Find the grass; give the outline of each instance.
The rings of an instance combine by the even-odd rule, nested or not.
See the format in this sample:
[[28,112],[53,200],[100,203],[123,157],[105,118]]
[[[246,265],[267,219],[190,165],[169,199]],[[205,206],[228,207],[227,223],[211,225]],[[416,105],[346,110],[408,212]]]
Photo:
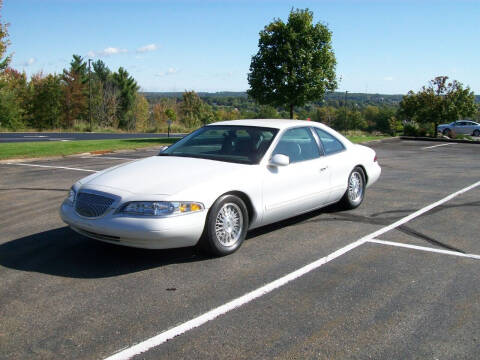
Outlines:
[[388,138],[392,137],[391,136],[385,135],[347,135],[347,137],[351,142],[356,143],[361,143],[370,141],[383,139]]
[[108,151],[126,149],[133,149],[173,144],[179,138],[139,138],[137,139],[94,140],[68,141],[51,141],[29,142],[7,143],[0,143],[0,160],[22,158],[30,158],[54,156],[62,156],[82,153],[94,151]]

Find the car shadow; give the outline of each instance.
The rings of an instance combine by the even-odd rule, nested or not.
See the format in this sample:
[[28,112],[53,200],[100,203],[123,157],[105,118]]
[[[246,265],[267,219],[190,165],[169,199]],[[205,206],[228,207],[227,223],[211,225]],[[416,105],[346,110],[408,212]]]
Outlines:
[[76,233],[67,227],[59,228],[23,237],[0,245],[0,265],[8,268],[30,272],[35,272],[58,276],[76,278],[102,278],[137,272],[171,264],[207,260],[207,257],[191,248],[160,250],[141,249],[112,245],[87,238]]
[[[0,265],[12,269],[29,272],[35,272],[58,276],[87,279],[112,277],[175,264],[208,260],[212,258],[193,247],[189,248],[158,250],[133,248],[105,243],[87,238],[77,233],[65,226],[16,239],[0,245]],[[326,212],[339,211],[333,206],[325,208],[269,225],[250,231],[247,235],[247,240],[287,227],[307,221]]]

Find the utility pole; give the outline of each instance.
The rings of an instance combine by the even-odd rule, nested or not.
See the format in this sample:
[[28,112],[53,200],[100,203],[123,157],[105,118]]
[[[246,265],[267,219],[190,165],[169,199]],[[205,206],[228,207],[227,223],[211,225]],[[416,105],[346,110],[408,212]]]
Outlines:
[[91,133],[93,130],[92,117],[91,98],[91,59],[88,59],[88,63],[89,79],[89,106],[88,104],[89,109],[89,113],[90,129]]
[[345,117],[345,135],[347,135],[347,129],[348,125],[347,118],[347,97],[348,91],[345,91],[344,105]]

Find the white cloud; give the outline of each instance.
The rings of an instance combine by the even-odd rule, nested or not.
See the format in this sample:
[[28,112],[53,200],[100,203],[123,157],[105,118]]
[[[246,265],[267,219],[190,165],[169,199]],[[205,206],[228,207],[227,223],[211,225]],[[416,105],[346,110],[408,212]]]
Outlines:
[[159,76],[159,77],[171,75],[176,74],[178,71],[178,69],[171,67],[167,70],[168,71],[162,72],[155,74],[155,76]]
[[23,66],[25,66],[25,67],[33,65],[36,61],[36,58],[32,57],[30,58],[25,62],[24,61]]
[[395,79],[391,76],[387,76],[383,78],[383,80],[388,81],[392,81]]
[[158,46],[155,44],[150,44],[143,46],[139,48],[136,50],[138,53],[142,53],[154,51],[158,49]]
[[118,48],[114,47],[108,47],[100,51],[90,51],[87,53],[88,57],[105,57],[124,53],[128,53],[127,49]]

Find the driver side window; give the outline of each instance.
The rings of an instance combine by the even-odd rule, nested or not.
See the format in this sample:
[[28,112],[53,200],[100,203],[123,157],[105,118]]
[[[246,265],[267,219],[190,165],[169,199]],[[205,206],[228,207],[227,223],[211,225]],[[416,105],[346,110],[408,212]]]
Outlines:
[[279,154],[287,155],[290,159],[290,163],[294,163],[314,159],[320,157],[320,150],[309,128],[303,127],[305,128],[295,128],[287,130],[282,136],[280,140],[272,154],[272,155]]

